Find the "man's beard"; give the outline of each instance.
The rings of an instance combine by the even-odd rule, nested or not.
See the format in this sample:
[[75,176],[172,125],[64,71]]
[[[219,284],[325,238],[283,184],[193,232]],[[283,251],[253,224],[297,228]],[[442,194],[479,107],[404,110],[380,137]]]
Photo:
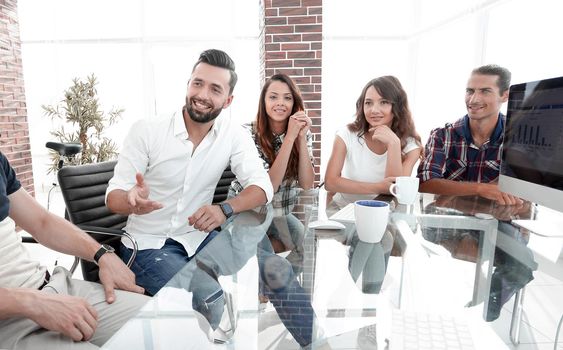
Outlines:
[[207,123],[211,121],[212,121],[218,117],[222,110],[222,108],[212,109],[210,112],[206,113],[198,113],[192,106],[191,99],[187,99],[185,108],[188,114],[193,121],[199,123]]

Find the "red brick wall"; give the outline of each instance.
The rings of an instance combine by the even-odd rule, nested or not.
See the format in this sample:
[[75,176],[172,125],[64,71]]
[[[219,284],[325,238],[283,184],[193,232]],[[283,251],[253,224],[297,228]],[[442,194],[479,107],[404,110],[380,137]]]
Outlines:
[[24,85],[22,69],[21,46],[17,13],[17,0],[0,0],[0,151],[8,158],[24,188],[30,193],[34,195],[34,189],[32,167]]
[[261,48],[262,82],[266,78],[278,73],[284,73],[292,77],[300,89],[304,99],[307,114],[312,119],[313,125],[311,129],[313,136],[313,152],[315,159],[315,179],[318,184],[320,177],[319,170],[320,164],[321,118],[322,28],[322,0],[261,0],[261,7],[262,15],[260,41]]

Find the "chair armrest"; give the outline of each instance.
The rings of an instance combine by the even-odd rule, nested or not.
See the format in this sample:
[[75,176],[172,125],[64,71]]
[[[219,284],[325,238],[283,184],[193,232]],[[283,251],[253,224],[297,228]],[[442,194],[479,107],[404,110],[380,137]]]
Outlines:
[[138,249],[138,245],[136,239],[126,232],[122,230],[118,229],[113,229],[94,226],[82,225],[76,225],[81,229],[87,233],[93,236],[102,235],[107,235],[111,236],[124,237],[128,239],[131,243],[133,247],[133,252],[126,265],[130,268],[136,256]]

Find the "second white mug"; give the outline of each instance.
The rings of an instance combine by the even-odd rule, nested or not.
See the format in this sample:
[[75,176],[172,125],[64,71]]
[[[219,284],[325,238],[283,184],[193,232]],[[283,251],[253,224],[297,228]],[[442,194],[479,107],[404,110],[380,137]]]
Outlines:
[[392,195],[396,197],[399,204],[411,205],[415,202],[418,191],[419,185],[419,179],[416,177],[404,176],[400,176],[402,177],[397,177],[395,183],[390,186],[389,191]]

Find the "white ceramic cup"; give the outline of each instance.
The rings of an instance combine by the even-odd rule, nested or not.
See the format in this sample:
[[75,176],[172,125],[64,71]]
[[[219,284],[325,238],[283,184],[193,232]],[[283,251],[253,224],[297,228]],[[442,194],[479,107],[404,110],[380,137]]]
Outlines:
[[414,203],[416,199],[418,193],[419,183],[419,178],[415,177],[406,176],[396,177],[395,183],[390,186],[389,191],[392,195],[396,197],[399,204],[410,205]]
[[355,202],[354,209],[356,229],[360,240],[369,243],[377,243],[381,241],[386,229],[390,212],[389,203],[375,200],[360,200]]

